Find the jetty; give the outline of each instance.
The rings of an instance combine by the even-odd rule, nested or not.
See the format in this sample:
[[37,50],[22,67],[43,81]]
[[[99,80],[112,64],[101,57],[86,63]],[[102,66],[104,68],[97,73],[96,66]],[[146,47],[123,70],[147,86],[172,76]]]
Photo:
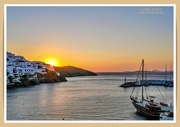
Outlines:
[[[173,78],[173,73],[171,69],[171,67],[170,65],[169,78],[171,79],[167,80],[167,75],[168,71],[167,70],[167,66],[165,66],[165,72],[157,71],[144,71],[144,75],[145,79],[142,81],[143,80],[136,79],[136,81],[134,81],[126,82],[126,76],[125,79],[124,84],[123,84],[118,87],[124,87],[124,88],[128,87],[132,87],[141,86],[142,82],[143,84],[143,86],[148,86],[152,85],[161,86],[169,87],[173,87],[173,80],[172,76]],[[154,79],[148,80],[147,77],[147,73],[152,74],[161,74],[165,73],[165,79],[163,80],[152,80]],[[139,73],[138,74],[139,76]]]
[[[152,85],[161,86],[169,87],[173,87],[173,81],[158,80],[145,80],[143,81],[144,83],[143,82],[144,86],[148,86]],[[142,81],[137,81],[133,82],[126,82],[118,87],[125,87],[123,88],[130,87],[141,86],[140,83]]]

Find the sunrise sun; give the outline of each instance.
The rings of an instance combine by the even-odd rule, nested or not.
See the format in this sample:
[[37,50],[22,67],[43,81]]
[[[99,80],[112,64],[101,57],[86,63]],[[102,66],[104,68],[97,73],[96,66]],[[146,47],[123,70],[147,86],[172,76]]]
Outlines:
[[45,63],[50,64],[52,66],[58,66],[59,65],[58,60],[57,60],[53,58],[50,58],[46,60]]

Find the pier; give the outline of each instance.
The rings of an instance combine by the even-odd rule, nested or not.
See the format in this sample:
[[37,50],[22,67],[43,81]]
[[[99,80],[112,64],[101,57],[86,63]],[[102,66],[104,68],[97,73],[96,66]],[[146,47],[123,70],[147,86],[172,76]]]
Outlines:
[[[143,84],[145,85],[143,86],[157,85],[158,86],[173,87],[173,81],[158,80],[145,80]],[[124,88],[128,87],[132,87],[141,86],[140,83],[142,81],[137,81],[133,82],[126,82],[118,87],[124,87]]]

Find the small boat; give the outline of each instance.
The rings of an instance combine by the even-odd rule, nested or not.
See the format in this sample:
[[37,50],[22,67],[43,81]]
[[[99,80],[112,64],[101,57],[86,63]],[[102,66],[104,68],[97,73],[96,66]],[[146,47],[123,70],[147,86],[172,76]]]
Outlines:
[[165,113],[161,113],[160,116],[160,120],[173,120],[173,112],[163,112]]
[[166,112],[169,111],[173,111],[173,107],[172,107],[167,104],[163,102],[158,103],[158,102],[155,101],[156,96],[146,96],[145,98],[144,93],[144,60],[142,60],[142,62],[141,66],[142,70],[140,70],[140,71],[142,75],[142,79],[140,81],[142,89],[141,90],[141,95],[142,93],[141,97],[138,98],[138,96],[133,96],[134,91],[135,87],[134,88],[131,94],[130,98],[132,101],[132,103],[139,113],[144,115],[150,118],[157,119],[159,119],[161,114]]
[[160,105],[167,106],[168,106],[168,104],[164,102],[160,102]]

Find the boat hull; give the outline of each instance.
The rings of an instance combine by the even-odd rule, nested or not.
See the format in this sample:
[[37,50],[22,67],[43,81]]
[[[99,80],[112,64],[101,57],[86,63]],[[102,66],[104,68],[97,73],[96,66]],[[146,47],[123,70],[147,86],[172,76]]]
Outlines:
[[146,116],[150,118],[157,119],[159,119],[160,115],[160,113],[155,111],[154,112],[148,108],[147,108],[143,106],[138,105],[137,102],[133,102],[133,104],[139,113]]

